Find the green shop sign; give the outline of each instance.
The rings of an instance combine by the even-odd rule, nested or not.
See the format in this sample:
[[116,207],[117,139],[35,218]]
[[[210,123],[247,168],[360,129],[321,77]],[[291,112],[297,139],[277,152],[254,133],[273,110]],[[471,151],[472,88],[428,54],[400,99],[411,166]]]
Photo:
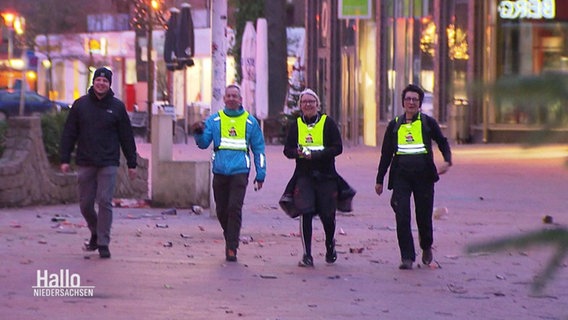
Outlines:
[[338,0],[339,8],[338,19],[370,19],[372,16],[372,0]]

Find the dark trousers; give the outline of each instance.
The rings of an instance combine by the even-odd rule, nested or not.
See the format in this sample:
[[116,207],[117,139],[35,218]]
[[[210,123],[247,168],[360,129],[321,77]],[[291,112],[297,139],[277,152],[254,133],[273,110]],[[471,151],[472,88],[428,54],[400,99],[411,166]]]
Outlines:
[[312,227],[313,218],[317,215],[320,219],[324,228],[326,249],[333,245],[336,224],[335,219],[337,203],[337,196],[338,190],[336,178],[326,178],[298,177],[294,190],[294,203],[298,210],[303,213],[300,217],[300,229],[305,255],[311,255]]
[[224,175],[214,174],[213,181],[213,189],[216,208],[216,214],[219,222],[222,227],[227,249],[238,249],[242,219],[242,209],[248,181],[248,174]]
[[413,195],[416,214],[416,221],[418,229],[420,246],[422,250],[431,248],[433,241],[433,234],[432,217],[434,198],[434,182],[423,175],[419,173],[398,173],[393,180],[393,193],[391,199],[391,205],[396,215],[397,233],[398,242],[402,259],[415,261],[416,255],[411,228],[411,205],[410,199]]

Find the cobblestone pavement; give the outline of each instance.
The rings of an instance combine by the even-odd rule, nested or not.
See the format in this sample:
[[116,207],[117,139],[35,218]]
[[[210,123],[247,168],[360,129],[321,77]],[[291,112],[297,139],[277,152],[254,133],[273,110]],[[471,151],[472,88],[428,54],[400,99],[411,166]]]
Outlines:
[[[373,192],[379,149],[367,147],[346,148],[337,161],[338,172],[358,190],[352,214],[337,214],[338,262],[328,266],[324,260],[323,230],[319,221],[314,220],[314,269],[296,267],[302,253],[297,220],[290,219],[278,208],[277,201],[293,169],[293,161],[283,158],[281,146],[267,146],[268,176],[263,189],[257,192],[249,188],[245,203],[241,245],[237,263],[225,263],[222,235],[216,219],[205,209],[199,216],[188,209],[178,209],[176,215],[162,215],[167,208],[116,208],[111,243],[112,258],[107,260],[81,250],[82,242],[88,238],[88,232],[75,204],[0,210],[0,319],[359,319],[568,319],[568,261],[564,260],[554,279],[541,293],[532,293],[530,284],[552,256],[553,250],[547,247],[519,248],[496,253],[464,254],[468,244],[545,228],[568,225],[565,193],[568,187],[567,147],[551,146],[528,149],[506,145],[454,145],[454,165],[436,186],[435,268],[419,266],[410,271],[398,271],[399,258],[393,214],[389,204],[390,191],[379,197]],[[34,296],[33,287],[46,277],[57,285],[67,278],[73,285],[93,286],[93,297]],[[206,159],[209,152],[197,150],[193,145],[174,145],[175,160]],[[140,153],[147,158],[150,153],[148,145],[139,144]],[[551,216],[554,224],[543,224],[542,217]]]

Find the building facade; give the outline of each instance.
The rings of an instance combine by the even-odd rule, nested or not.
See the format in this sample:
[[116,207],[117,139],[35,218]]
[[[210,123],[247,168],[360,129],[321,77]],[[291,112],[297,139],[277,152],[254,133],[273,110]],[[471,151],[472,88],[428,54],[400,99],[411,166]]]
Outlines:
[[[526,106],[505,101],[498,103],[472,89],[478,84],[488,84],[502,78],[531,75],[539,75],[549,72],[568,72],[568,0],[531,0],[515,1],[493,0],[432,0],[422,1],[402,0],[360,1],[316,0],[306,2],[306,30],[308,39],[307,60],[307,84],[321,94],[324,110],[335,118],[341,127],[343,139],[349,144],[379,145],[387,123],[402,112],[401,91],[408,83],[415,83],[424,88],[432,102],[431,112],[454,142],[524,142],[529,133],[539,130],[550,118],[559,115],[553,107]],[[568,119],[563,119],[557,140],[568,141]],[[360,6],[353,15],[354,2]]]

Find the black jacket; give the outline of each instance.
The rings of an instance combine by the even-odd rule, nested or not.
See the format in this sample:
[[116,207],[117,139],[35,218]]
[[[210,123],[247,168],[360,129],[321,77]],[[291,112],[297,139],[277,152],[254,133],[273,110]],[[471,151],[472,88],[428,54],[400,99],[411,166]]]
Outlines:
[[[427,154],[413,155],[405,155],[405,157],[417,157],[425,162],[426,171],[426,176],[431,178],[434,183],[439,180],[432,150],[432,141],[436,142],[445,162],[452,164],[451,155],[451,150],[447,138],[443,135],[439,126],[435,119],[425,114],[420,113],[422,124],[422,136],[427,150]],[[390,121],[386,129],[381,150],[381,155],[376,178],[376,184],[383,184],[384,178],[390,165],[388,189],[392,189],[392,178],[395,172],[400,169],[398,164],[399,156],[396,155],[398,144],[398,129],[405,119],[405,115],[402,115]],[[416,119],[418,114],[413,117]]]
[[136,168],[137,162],[136,147],[130,121],[124,103],[115,97],[111,89],[103,99],[99,100],[91,87],[86,94],[75,101],[70,111],[61,137],[60,156],[62,163],[70,163],[72,153],[77,143],[76,164],[82,166],[93,166],[97,167],[112,166],[119,166],[121,147],[126,159],[128,168]]
[[[323,133],[324,150],[312,152],[312,159],[310,160],[299,158],[297,153],[298,145],[298,128],[297,121],[291,121],[283,152],[287,158],[296,160],[295,175],[302,175],[306,176],[321,175],[328,177],[336,177],[337,173],[335,167],[335,157],[341,154],[343,150],[340,132],[335,122],[331,117],[327,116],[324,124]],[[310,119],[306,119],[307,124],[313,123],[317,120],[321,120],[321,114]]]

